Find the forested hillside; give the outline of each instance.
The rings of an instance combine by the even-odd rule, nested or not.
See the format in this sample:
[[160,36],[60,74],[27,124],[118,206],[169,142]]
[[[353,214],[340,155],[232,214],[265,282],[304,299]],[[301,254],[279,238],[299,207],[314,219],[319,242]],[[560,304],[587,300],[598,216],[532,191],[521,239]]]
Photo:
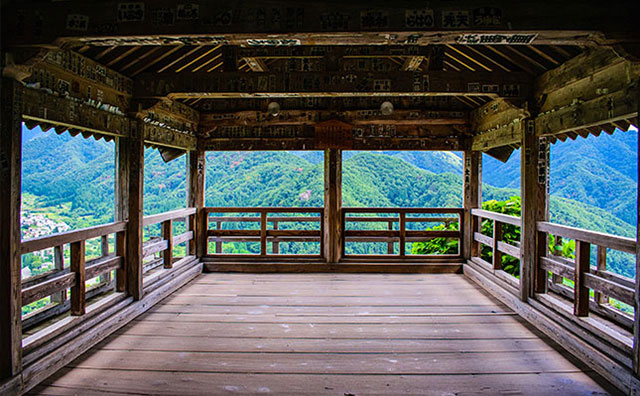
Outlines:
[[[113,220],[114,193],[114,144],[49,133],[38,133],[24,144],[23,192],[26,196],[24,210],[37,208],[74,229]],[[405,152],[360,153],[349,152],[343,162],[343,200],[345,206],[378,206],[457,207],[461,206],[462,178],[460,173],[461,159],[454,153]],[[206,204],[210,206],[323,206],[323,169],[321,152],[302,153],[292,152],[222,152],[207,154]],[[166,165],[155,150],[147,149],[145,159],[145,214],[157,213],[185,206],[186,193],[186,161],[184,156]],[[587,190],[598,184],[586,175],[600,175],[599,183],[606,181],[607,171],[611,180],[624,176],[626,183],[608,183],[608,193],[602,192],[601,204],[612,203],[611,212],[624,211],[625,198],[635,200],[635,185],[629,185],[634,167],[609,162],[620,171],[602,170],[606,163],[600,162],[608,153],[599,149],[582,160],[579,156],[589,148],[564,153],[574,164],[556,164],[561,171],[574,169],[568,183],[582,183],[585,194],[598,195]],[[631,237],[635,235],[635,228],[625,220],[630,216],[616,216],[601,208],[553,195],[551,202],[552,220],[566,224]],[[496,188],[485,183],[482,199],[505,199],[519,192],[512,188]],[[619,138],[615,141],[630,148],[633,143],[632,135],[619,133],[631,141]],[[507,170],[496,167],[495,172],[509,177]],[[578,141],[574,144],[584,146],[589,140]],[[500,185],[513,186],[503,180]]]

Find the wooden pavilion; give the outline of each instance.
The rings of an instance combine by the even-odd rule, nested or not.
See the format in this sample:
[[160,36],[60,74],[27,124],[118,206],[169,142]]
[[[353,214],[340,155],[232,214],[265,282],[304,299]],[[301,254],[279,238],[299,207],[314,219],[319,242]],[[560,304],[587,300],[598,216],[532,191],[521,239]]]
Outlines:
[[[639,283],[607,270],[606,249],[639,255],[637,240],[549,223],[548,211],[549,147],[553,142],[638,126],[640,35],[635,2],[586,2],[429,1],[280,2],[274,1],[55,1],[7,0],[2,2],[2,65],[0,147],[0,394],[173,394],[246,392],[334,394],[472,392],[480,394],[584,394],[592,392],[640,393]],[[21,125],[116,142],[116,222],[29,240],[21,239]],[[452,150],[464,152],[464,202],[461,208],[342,208],[342,150]],[[205,152],[231,150],[324,150],[324,208],[210,208],[205,206]],[[188,153],[188,200],[183,210],[143,217],[144,146],[158,149],[166,160]],[[503,215],[480,210],[482,152],[504,161],[520,147],[522,217]],[[459,239],[457,255],[414,256],[407,253],[407,243],[437,237]],[[21,280],[21,255],[54,248],[56,270]],[[279,253],[280,242],[310,241],[320,243],[319,255],[293,256]],[[373,256],[344,254],[349,242],[384,242],[390,254]],[[548,235],[576,241],[576,260],[565,259],[548,250]],[[228,255],[220,248],[225,241],[259,241],[259,255]],[[458,230],[424,231],[407,226],[426,217],[432,222],[458,220]],[[501,254],[520,258],[520,277],[512,277],[501,269]],[[28,318],[21,314],[21,307],[51,295],[51,304]],[[501,231],[504,224],[521,227],[521,243],[505,243]],[[86,259],[86,240],[100,239],[103,256]],[[162,236],[146,240],[142,227],[161,223]],[[389,229],[349,228],[352,222],[379,222]],[[633,316],[610,304],[611,298],[635,308]],[[493,236],[480,233],[481,221],[493,221]],[[480,246],[492,248],[493,263],[480,258]],[[174,257],[174,246],[187,244],[185,257]],[[283,227],[304,220],[316,228]],[[591,265],[591,246],[597,246],[596,266]],[[98,287],[87,287],[87,279],[101,278]],[[220,227],[245,222],[257,227]],[[176,233],[174,223],[184,223],[185,232]],[[69,265],[61,252],[70,245]],[[294,273],[276,277],[265,272]]]

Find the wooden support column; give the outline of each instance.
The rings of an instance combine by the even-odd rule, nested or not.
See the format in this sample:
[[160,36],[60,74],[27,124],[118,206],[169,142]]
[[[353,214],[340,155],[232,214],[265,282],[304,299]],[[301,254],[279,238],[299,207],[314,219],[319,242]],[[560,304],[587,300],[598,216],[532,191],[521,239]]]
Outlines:
[[463,257],[467,260],[479,252],[473,252],[472,247],[475,245],[473,235],[476,230],[471,212],[472,209],[481,207],[481,183],[482,161],[482,153],[478,151],[465,151],[463,161],[464,161],[463,200],[464,215],[462,221],[463,238],[462,243],[462,251]]
[[0,87],[0,183],[4,191],[0,194],[0,379],[11,377],[19,373],[22,368],[22,355],[21,338],[22,334],[21,313],[22,302],[21,293],[21,264],[20,245],[21,241],[20,224],[21,189],[21,149],[22,133],[21,129],[22,97],[22,87],[13,80],[2,77]]
[[327,263],[335,263],[339,262],[342,256],[342,160],[342,150],[336,149],[325,149],[324,156],[324,219],[323,236],[324,256]]
[[128,188],[128,219],[126,233],[126,255],[125,262],[127,282],[127,292],[137,300],[141,299],[143,295],[142,279],[143,277],[142,253],[143,237],[143,198],[144,154],[143,129],[141,121],[133,121],[130,128],[128,162],[129,179]]
[[205,155],[205,151],[201,150],[189,151],[189,168],[188,172],[189,178],[187,200],[187,207],[195,207],[197,211],[195,225],[193,240],[189,244],[189,254],[202,258],[207,252],[207,239],[206,234],[208,226],[206,217],[203,209],[205,201],[205,174],[206,168]]
[[[116,140],[116,150],[115,157],[116,163],[115,170],[115,176],[116,180],[115,187],[115,221],[128,221],[129,215],[128,203],[129,191],[129,176],[130,172],[129,165],[129,138],[118,137]],[[116,233],[116,251],[117,255],[123,257],[123,267],[116,270],[116,292],[127,292],[127,249],[126,245],[127,241],[126,232],[127,231]]]
[[548,164],[549,150],[546,139],[536,137],[534,120],[530,118],[524,120],[521,148],[521,190],[522,214],[520,272],[520,298],[525,301],[535,293],[542,293],[546,292],[547,280],[546,271],[541,270],[539,264],[539,257],[547,248],[546,234],[539,235],[537,231],[536,222],[548,219]]

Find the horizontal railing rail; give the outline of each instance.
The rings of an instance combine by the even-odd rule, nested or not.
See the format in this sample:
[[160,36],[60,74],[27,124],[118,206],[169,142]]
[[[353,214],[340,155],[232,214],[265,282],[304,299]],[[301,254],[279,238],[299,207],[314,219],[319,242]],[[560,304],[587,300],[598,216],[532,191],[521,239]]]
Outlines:
[[[323,208],[303,207],[206,207],[205,212],[207,241],[214,242],[215,251],[210,253],[207,245],[207,255],[239,257],[244,254],[223,253],[223,243],[238,242],[260,242],[259,254],[246,253],[250,256],[271,256],[280,257],[293,255],[281,253],[280,242],[316,242],[320,244],[319,254],[296,254],[296,256],[322,257],[323,247]],[[300,224],[302,223],[318,224],[314,229],[279,229],[282,224]],[[242,224],[258,224],[260,229],[243,229]],[[235,214],[231,216],[211,215],[225,213]],[[228,224],[233,224],[235,228],[231,229],[224,227]],[[300,214],[300,216],[289,216],[282,214]],[[271,244],[271,253],[268,252],[268,244]],[[239,215],[245,213],[254,216]],[[210,227],[215,224],[215,228]],[[270,229],[269,224],[273,225]]]
[[[377,255],[346,253],[347,243],[356,243],[387,242],[385,257],[394,256],[407,258],[406,249],[407,243],[416,242],[423,242],[435,238],[443,238],[458,239],[458,254],[443,254],[428,255],[433,256],[461,258],[462,227],[461,226],[464,210],[459,208],[364,208],[344,207],[342,211],[343,239],[343,249],[346,257],[365,257]],[[458,226],[456,230],[416,230],[407,228],[407,223],[426,223],[449,224],[457,222]],[[349,229],[348,223],[384,223],[387,229]],[[413,217],[409,215],[446,215],[444,216],[417,216]],[[423,260],[425,255],[411,255]],[[395,253],[395,246],[398,242],[398,254]],[[353,216],[359,214],[372,216]],[[366,224],[361,224],[360,227],[366,227]],[[395,216],[386,216],[391,213]]]

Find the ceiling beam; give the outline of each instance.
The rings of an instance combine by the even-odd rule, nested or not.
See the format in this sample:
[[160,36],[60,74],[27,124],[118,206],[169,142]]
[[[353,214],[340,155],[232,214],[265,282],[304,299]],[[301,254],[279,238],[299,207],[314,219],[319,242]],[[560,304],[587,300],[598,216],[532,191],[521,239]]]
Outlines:
[[383,96],[484,96],[520,98],[529,96],[531,80],[529,76],[523,73],[455,72],[432,71],[423,73],[409,72],[370,72],[366,73],[344,72],[241,73],[237,72],[208,73],[153,73],[141,74],[135,81],[134,96],[138,98],[160,97],[183,98],[205,97],[212,98],[274,97]]
[[308,44],[320,45],[389,44],[436,44],[474,43],[486,40],[493,44],[511,43],[517,34],[516,43],[568,45],[591,45],[615,43],[625,39],[624,30],[637,22],[626,1],[589,4],[576,0],[561,2],[511,2],[504,0],[487,0],[479,8],[476,2],[469,0],[458,1],[454,4],[445,0],[436,0],[420,6],[407,2],[399,4],[384,4],[361,0],[344,3],[300,2],[296,1],[269,3],[259,0],[230,3],[192,0],[188,3],[159,7],[156,1],[144,0],[133,2],[108,2],[66,1],[64,8],[54,2],[47,3],[33,0],[5,2],[2,12],[2,44],[23,45],[50,45],[59,38],[62,45],[174,45],[180,43],[195,45],[225,44],[246,45],[285,45]]
[[508,101],[503,99],[496,99],[476,109],[471,114],[471,127],[474,135],[472,142],[472,150],[481,151],[485,151],[496,148],[516,144],[520,144],[522,129],[522,120],[529,116],[529,112],[521,108],[516,107]]
[[378,108],[373,110],[336,111],[322,110],[283,110],[275,117],[264,111],[244,111],[224,113],[202,113],[200,120],[200,132],[205,134],[223,126],[259,126],[282,125],[308,125],[335,119],[355,125],[375,125],[392,124],[397,126],[408,125],[454,125],[467,126],[469,113],[457,111],[396,110],[391,115],[383,116]]

